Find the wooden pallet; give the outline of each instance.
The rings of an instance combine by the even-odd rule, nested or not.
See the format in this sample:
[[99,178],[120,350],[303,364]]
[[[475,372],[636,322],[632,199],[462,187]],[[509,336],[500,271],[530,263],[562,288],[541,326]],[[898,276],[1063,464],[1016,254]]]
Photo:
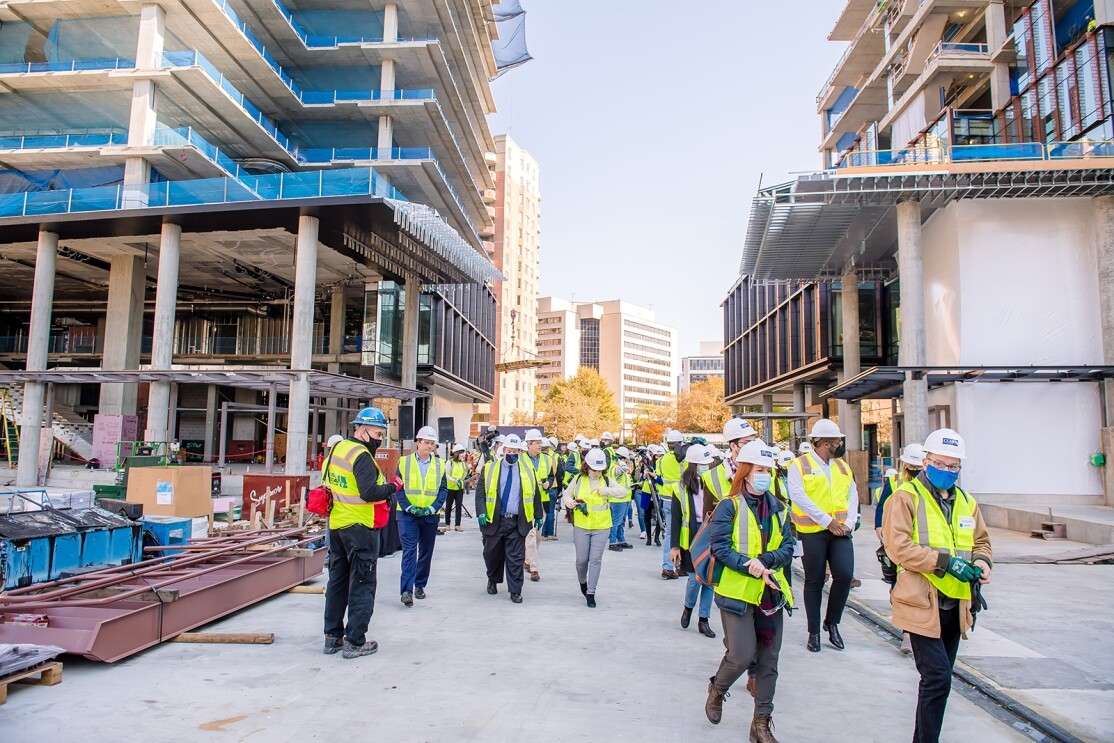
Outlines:
[[15,683],[48,686],[58,685],[62,681],[63,663],[55,661],[49,661],[27,669],[0,678],[0,706],[7,701],[8,686]]

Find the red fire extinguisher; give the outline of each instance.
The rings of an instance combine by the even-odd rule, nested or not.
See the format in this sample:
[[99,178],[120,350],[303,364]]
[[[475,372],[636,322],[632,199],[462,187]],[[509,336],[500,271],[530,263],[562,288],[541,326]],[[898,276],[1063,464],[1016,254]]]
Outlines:
[[315,461],[316,465],[316,470],[320,471],[322,469],[324,460],[324,456],[323,452],[319,452],[316,457]]

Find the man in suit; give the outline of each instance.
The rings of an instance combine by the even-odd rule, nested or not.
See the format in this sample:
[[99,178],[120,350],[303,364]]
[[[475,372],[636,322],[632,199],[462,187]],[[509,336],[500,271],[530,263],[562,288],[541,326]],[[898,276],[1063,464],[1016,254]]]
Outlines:
[[503,447],[504,457],[486,463],[476,489],[476,515],[483,536],[484,556],[488,578],[487,592],[492,595],[498,594],[497,584],[502,582],[505,574],[512,603],[522,603],[523,572],[526,536],[543,514],[541,486],[524,454],[526,446],[516,434],[506,435]]

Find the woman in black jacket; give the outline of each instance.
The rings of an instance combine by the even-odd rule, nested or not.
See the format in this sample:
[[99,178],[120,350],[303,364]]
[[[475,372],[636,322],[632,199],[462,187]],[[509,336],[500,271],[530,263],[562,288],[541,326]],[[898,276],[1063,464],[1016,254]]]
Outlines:
[[789,516],[784,504],[768,492],[776,453],[758,439],[745,445],[737,455],[738,465],[730,496],[719,503],[711,518],[711,551],[722,571],[715,592],[715,602],[720,609],[727,650],[716,674],[710,679],[705,713],[714,725],[721,721],[723,700],[731,686],[746,672],[752,661],[756,664],[755,709],[750,730],[751,743],[777,743],[772,732],[773,700],[778,672],[778,660],[783,637],[784,608],[793,606],[791,592],[785,573],[790,569],[795,541],[790,530]]

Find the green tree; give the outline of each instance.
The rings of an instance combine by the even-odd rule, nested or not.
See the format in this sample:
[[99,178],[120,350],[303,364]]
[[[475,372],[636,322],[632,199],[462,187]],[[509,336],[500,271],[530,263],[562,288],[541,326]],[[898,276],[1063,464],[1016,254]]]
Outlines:
[[579,432],[592,438],[605,431],[617,431],[620,426],[620,414],[608,385],[597,370],[587,367],[581,367],[575,376],[555,382],[537,405],[545,431],[555,435],[562,441],[568,441]]

